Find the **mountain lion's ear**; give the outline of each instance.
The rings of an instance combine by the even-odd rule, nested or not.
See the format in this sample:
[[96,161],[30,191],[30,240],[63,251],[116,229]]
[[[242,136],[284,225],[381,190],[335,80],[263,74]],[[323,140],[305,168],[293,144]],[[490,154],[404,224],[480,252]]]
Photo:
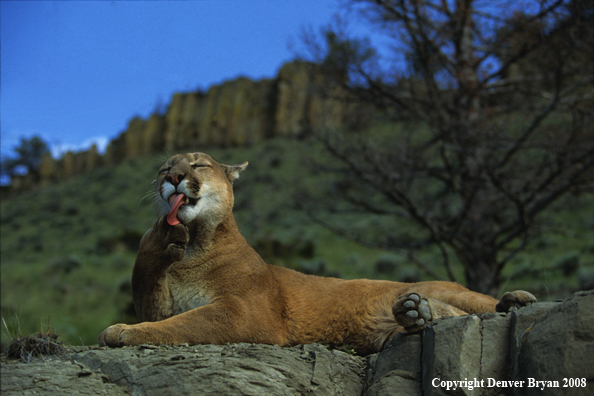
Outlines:
[[227,165],[221,164],[224,168],[229,181],[233,182],[235,180],[239,178],[239,173],[243,171],[247,167],[248,163],[246,160],[244,163],[232,165]]

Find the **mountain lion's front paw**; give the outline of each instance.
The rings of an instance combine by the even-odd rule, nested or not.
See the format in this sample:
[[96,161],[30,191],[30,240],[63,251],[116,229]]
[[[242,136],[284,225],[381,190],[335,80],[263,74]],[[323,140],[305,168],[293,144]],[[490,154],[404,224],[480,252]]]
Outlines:
[[166,216],[163,216],[159,221],[160,232],[163,236],[163,244],[166,254],[175,262],[182,260],[184,258],[189,238],[189,231],[187,227],[181,223],[173,226],[169,225],[166,220]]
[[134,345],[131,335],[132,331],[130,330],[131,326],[124,324],[117,324],[109,327],[100,334],[98,338],[98,342],[100,346],[119,347],[130,345]]
[[538,300],[530,293],[522,290],[517,290],[519,291],[507,292],[501,297],[499,302],[496,306],[496,312],[506,312],[515,310],[532,304]]
[[392,309],[393,313],[398,324],[404,327],[407,332],[413,332],[423,329],[432,319],[431,309],[426,298],[418,293],[407,293],[398,298]]

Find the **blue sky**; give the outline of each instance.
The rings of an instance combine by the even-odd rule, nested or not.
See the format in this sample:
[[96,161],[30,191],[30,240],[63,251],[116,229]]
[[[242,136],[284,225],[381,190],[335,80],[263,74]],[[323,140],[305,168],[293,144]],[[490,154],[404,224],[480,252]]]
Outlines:
[[173,93],[203,89],[241,75],[256,79],[274,76],[282,64],[294,58],[295,52],[289,43],[300,44],[299,36],[305,26],[318,28],[330,22],[342,3],[338,0],[282,0],[120,1],[2,1],[0,2],[1,74],[0,98],[1,144],[2,155],[10,153],[21,137],[40,136],[49,143],[54,154],[68,149],[81,150],[96,142],[101,147],[125,130],[129,120],[136,115],[146,117],[160,104],[168,104]]

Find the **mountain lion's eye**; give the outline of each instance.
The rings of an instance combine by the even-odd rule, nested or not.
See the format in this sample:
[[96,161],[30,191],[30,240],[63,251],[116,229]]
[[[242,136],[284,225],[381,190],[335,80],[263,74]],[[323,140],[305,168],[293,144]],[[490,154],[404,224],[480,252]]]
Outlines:
[[195,164],[191,164],[191,167],[195,169],[200,168],[204,168],[210,166],[206,164],[201,164],[197,163]]

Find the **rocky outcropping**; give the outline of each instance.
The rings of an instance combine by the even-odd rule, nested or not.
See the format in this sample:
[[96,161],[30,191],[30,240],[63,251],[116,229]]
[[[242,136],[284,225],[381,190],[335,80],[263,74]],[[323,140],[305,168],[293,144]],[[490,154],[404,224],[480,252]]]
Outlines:
[[317,344],[283,348],[277,346],[248,344],[159,347],[148,345],[115,349],[92,347],[70,347],[67,356],[29,363],[2,360],[2,395],[31,394],[187,395],[200,394],[233,395],[364,395],[368,396],[461,395],[589,395],[594,389],[594,291],[581,292],[562,302],[541,303],[507,314],[489,314],[439,319],[419,334],[400,334],[388,343],[382,352],[365,357],[355,356]]
[[100,155],[95,146],[86,151],[66,153],[62,158],[56,159],[47,154],[43,159],[38,173],[34,175],[16,176],[12,182],[11,191],[23,190],[39,185],[44,186],[60,180],[85,173],[100,166],[115,164],[125,159],[153,152],[175,153],[180,149],[212,147],[229,147],[251,144],[274,137],[302,137],[313,131],[328,128],[363,129],[370,121],[373,113],[367,106],[350,103],[345,99],[345,93],[337,89],[326,89],[323,76],[316,65],[305,62],[293,62],[283,65],[276,78],[254,81],[244,77],[213,86],[205,92],[175,93],[164,114],[154,113],[147,119],[135,117],[130,120],[126,130],[110,142],[104,155]]

